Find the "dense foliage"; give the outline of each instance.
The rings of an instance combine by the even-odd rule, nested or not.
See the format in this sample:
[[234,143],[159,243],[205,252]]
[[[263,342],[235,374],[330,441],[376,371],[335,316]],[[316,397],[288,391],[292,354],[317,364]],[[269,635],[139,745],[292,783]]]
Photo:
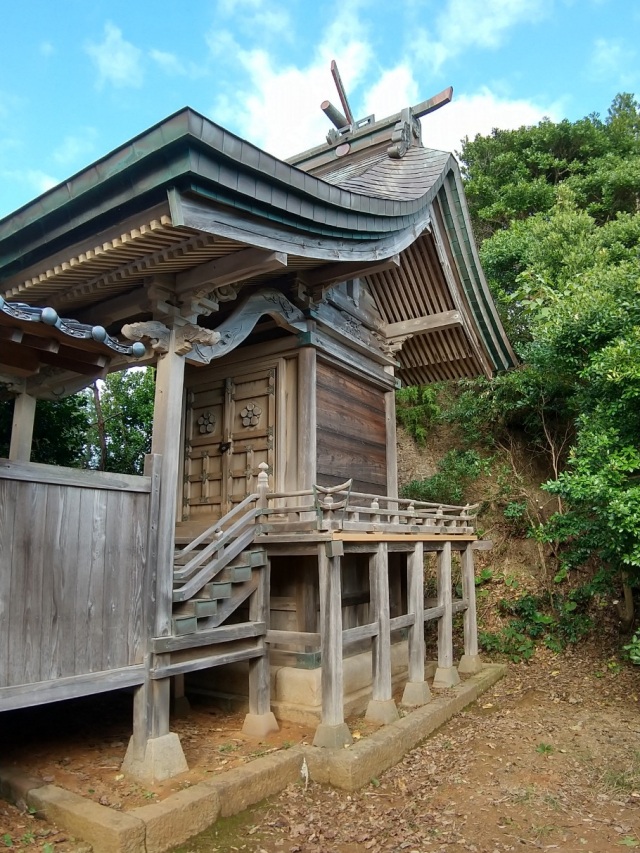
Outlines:
[[[506,448],[516,434],[532,454],[542,454],[554,476],[543,486],[555,499],[556,511],[529,526],[529,532],[559,560],[554,575],[558,585],[579,568],[585,591],[640,583],[640,108],[631,94],[617,95],[604,121],[594,115],[573,123],[544,121],[536,126],[464,141],[461,157],[471,212],[483,266],[521,364],[519,368],[490,380],[481,379],[460,383],[453,403],[441,416],[455,423],[470,445]],[[560,585],[547,599],[546,615],[559,625],[557,614],[584,612],[581,596],[560,604]],[[522,625],[526,614],[518,613],[515,623],[516,642],[536,634]],[[570,631],[545,632],[549,644],[573,639]],[[542,601],[536,601],[532,613],[542,613]],[[539,622],[527,616],[529,627]]]
[[[36,409],[31,461],[73,467],[86,467],[120,473],[142,474],[144,464],[144,455],[150,451],[153,409],[155,370],[149,368],[142,370],[132,370],[109,374],[105,380],[82,392],[58,401],[38,400]],[[6,401],[0,404],[0,456],[8,456],[14,403]]]
[[559,511],[536,533],[544,540],[562,543],[560,576],[596,557],[603,568],[640,580],[640,265],[640,115],[637,102],[629,95],[618,95],[604,123],[594,116],[575,123],[546,121],[534,128],[500,133],[466,143],[462,153],[475,228],[485,236],[480,253],[490,285],[501,306],[523,366],[490,382],[474,382],[458,401],[458,416],[463,416],[466,429],[500,440],[500,430],[521,429],[533,450],[548,454],[556,476],[544,486],[560,499]]

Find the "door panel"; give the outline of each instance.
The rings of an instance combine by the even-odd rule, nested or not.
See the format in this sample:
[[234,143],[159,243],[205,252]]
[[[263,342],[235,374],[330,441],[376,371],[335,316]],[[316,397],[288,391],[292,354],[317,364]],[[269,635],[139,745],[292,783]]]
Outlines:
[[235,375],[193,388],[188,392],[185,432],[186,436],[183,520],[211,523],[256,489],[260,462],[266,462],[272,471],[274,467],[274,435],[276,388],[276,368],[269,368]]

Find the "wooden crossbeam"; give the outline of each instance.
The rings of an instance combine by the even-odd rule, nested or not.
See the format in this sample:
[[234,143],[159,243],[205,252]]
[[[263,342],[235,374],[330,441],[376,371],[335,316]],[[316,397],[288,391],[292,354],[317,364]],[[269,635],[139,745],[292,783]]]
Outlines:
[[332,263],[309,272],[301,273],[298,278],[307,286],[312,288],[329,286],[336,283],[385,271],[400,266],[400,256],[396,254],[382,261],[364,263],[358,262],[342,262]]
[[451,310],[445,312],[414,318],[399,322],[389,324],[383,328],[384,335],[388,338],[403,337],[409,335],[418,334],[456,326],[461,326],[463,322],[461,314],[456,310]]
[[216,287],[232,284],[251,277],[287,266],[287,254],[282,252],[271,252],[255,248],[251,248],[238,251],[218,259],[200,265],[176,276],[176,293],[181,294],[209,285]]

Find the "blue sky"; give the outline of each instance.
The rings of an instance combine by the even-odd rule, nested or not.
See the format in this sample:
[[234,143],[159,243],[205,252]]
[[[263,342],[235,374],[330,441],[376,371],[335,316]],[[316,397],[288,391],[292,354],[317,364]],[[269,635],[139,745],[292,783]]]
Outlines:
[[180,0],[133,3],[129,0],[25,0],[4,5],[0,45],[0,218],[186,104],[282,158],[321,143],[330,125],[318,107],[325,97],[339,104],[330,73],[330,60],[336,58],[356,119],[374,112],[379,119],[454,85],[454,103],[423,120],[423,140],[432,147],[456,150],[463,136],[538,122],[543,117],[576,119],[596,111],[604,116],[617,91],[640,93],[640,2],[633,0],[398,0]]

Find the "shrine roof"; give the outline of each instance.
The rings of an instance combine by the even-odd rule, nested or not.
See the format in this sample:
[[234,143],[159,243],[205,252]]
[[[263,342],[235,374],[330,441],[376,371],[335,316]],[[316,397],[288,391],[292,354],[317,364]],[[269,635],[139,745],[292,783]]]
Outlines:
[[[198,268],[234,269],[234,257],[253,249],[267,264],[244,272],[242,281],[256,284],[283,274],[321,274],[342,264],[343,279],[367,275],[380,315],[391,325],[458,308],[464,315],[461,327],[414,334],[405,354],[399,352],[400,376],[409,383],[505,369],[516,362],[486,285],[475,248],[458,165],[451,154],[426,148],[413,137],[399,156],[393,126],[402,114],[357,129],[346,140],[343,136],[285,162],[263,151],[187,107],[144,132],[0,221],[0,291],[6,299],[53,306],[57,311],[85,319],[88,313],[100,324],[100,305],[135,305],[151,273],[189,277]],[[365,267],[399,256],[402,269],[369,270]],[[417,296],[405,296],[414,287]],[[425,279],[427,265],[433,272]]]

